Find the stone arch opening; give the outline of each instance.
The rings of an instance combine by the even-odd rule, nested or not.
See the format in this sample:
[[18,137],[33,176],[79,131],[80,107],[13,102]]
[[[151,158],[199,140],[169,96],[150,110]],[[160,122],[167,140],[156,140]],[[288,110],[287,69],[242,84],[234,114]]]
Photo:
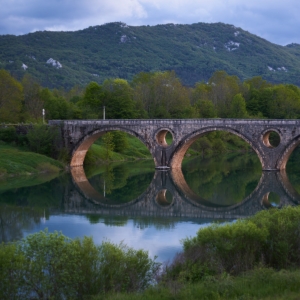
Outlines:
[[264,132],[262,136],[262,140],[264,145],[269,148],[275,148],[278,146],[279,146],[281,139],[279,132],[276,130],[268,130]]
[[99,139],[100,137],[109,132],[115,131],[119,131],[124,132],[139,139],[147,148],[151,154],[151,150],[150,147],[146,141],[137,133],[121,127],[117,127],[113,126],[115,127],[110,127],[102,128],[98,130],[96,130],[87,135],[78,142],[73,151],[70,164],[70,168],[71,167],[83,166],[84,160],[89,149],[95,141]]
[[158,192],[155,200],[158,205],[162,207],[168,207],[172,204],[173,200],[173,196],[170,191],[166,189],[163,189]]
[[281,205],[281,201],[280,196],[273,192],[269,192],[264,195],[262,200],[262,204],[265,208],[280,207]]
[[247,143],[256,153],[261,163],[263,169],[264,167],[264,162],[261,154],[257,148],[253,145],[253,143],[240,133],[236,131],[226,127],[219,127],[209,128],[209,127],[202,130],[196,131],[189,135],[183,138],[181,142],[177,147],[174,152],[170,160],[170,165],[172,169],[176,169],[181,168],[182,162],[187,151],[194,142],[199,138],[210,132],[221,131],[228,132],[234,135],[239,137]]
[[300,144],[300,136],[296,136],[282,152],[278,160],[276,165],[277,169],[282,170],[286,169],[286,166],[288,162],[290,157],[294,151]]
[[171,130],[163,128],[164,129],[160,129],[155,135],[156,141],[160,146],[165,148],[169,146],[173,143],[173,134]]

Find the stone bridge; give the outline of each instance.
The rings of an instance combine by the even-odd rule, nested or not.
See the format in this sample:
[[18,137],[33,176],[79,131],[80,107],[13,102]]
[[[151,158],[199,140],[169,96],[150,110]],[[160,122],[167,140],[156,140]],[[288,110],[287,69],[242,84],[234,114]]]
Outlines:
[[[59,126],[61,130],[63,147],[67,148],[71,157],[70,167],[83,165],[86,153],[91,145],[100,137],[107,132],[117,130],[123,131],[135,136],[145,144],[153,157],[156,167],[160,167],[181,168],[181,163],[186,152],[192,143],[198,138],[206,133],[218,130],[229,132],[238,136],[244,140],[251,146],[258,156],[262,165],[262,170],[280,170],[285,169],[289,156],[295,148],[300,142],[300,120],[271,120],[237,119],[174,119],[125,120],[50,120],[48,125]],[[280,142],[277,147],[273,147],[268,139],[271,132],[276,132],[280,138]],[[173,136],[172,143],[168,145],[165,137],[168,132]]]
[[[254,191],[247,197],[237,204],[225,206],[221,205],[214,205],[199,195],[195,194],[187,184],[180,169],[173,169],[167,172],[163,171],[156,171],[152,181],[147,189],[140,196],[126,203],[120,204],[115,203],[94,189],[86,177],[83,167],[79,166],[71,169],[73,184],[65,194],[64,211],[70,213],[130,216],[146,216],[202,218],[205,219],[233,219],[242,218],[253,215],[259,211],[266,209],[273,205],[268,200],[270,192],[277,194],[280,199],[279,207],[290,205],[298,205],[300,201],[299,195],[291,185],[284,170],[276,172],[263,172],[260,180]],[[171,199],[166,197],[167,190],[172,195]]]

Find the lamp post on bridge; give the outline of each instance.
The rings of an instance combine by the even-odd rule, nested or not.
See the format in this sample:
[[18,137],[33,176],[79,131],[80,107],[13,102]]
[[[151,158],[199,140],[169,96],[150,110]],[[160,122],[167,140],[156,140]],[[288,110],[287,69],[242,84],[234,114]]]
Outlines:
[[103,120],[105,120],[105,106],[103,106]]
[[45,122],[44,121],[45,113],[45,109],[42,109],[43,121],[43,125]]

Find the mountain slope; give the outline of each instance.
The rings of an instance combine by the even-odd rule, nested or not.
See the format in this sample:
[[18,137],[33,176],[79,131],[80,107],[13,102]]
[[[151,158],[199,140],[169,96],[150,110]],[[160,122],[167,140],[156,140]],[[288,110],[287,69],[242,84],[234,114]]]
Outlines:
[[277,83],[281,82],[292,83],[300,86],[300,45],[294,44],[283,46],[276,45],[239,28],[221,23],[208,24],[200,23],[189,25],[177,25],[171,24],[151,26],[129,26],[120,22],[96,26],[73,32],[52,32],[46,31],[32,33],[20,36],[4,35],[0,36],[0,67],[8,70],[19,79],[28,72],[38,79],[43,86],[54,87],[63,86],[69,88],[75,84],[84,85],[91,81],[102,83],[104,79],[119,77],[131,80],[135,74],[140,72],[174,70],[185,85],[192,85],[198,81],[207,80],[217,70],[224,70],[231,75],[237,75],[243,80],[247,78],[259,75],[272,82]]

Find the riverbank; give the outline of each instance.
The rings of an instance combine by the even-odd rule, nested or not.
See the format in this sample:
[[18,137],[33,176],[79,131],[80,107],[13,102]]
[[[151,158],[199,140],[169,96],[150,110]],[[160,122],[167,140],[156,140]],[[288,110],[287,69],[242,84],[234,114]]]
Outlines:
[[64,169],[64,164],[60,162],[44,155],[39,154],[32,152],[30,152],[16,146],[11,145],[4,143],[0,143],[0,179],[6,177],[10,177],[28,175],[32,175],[44,173],[58,173]]
[[232,223],[216,224],[200,229],[195,237],[187,238],[183,241],[184,250],[170,263],[162,267],[143,250],[135,250],[125,245],[126,241],[116,245],[106,241],[97,246],[91,238],[70,239],[58,232],[50,233],[46,230],[30,235],[16,243],[0,244],[0,299],[24,299],[28,295],[34,296],[38,299],[50,298],[61,299],[69,298],[76,299],[109,299],[113,300],[122,299],[257,299],[299,299],[300,287],[300,274],[299,229],[300,207],[286,207],[288,208],[264,210],[249,218]]

